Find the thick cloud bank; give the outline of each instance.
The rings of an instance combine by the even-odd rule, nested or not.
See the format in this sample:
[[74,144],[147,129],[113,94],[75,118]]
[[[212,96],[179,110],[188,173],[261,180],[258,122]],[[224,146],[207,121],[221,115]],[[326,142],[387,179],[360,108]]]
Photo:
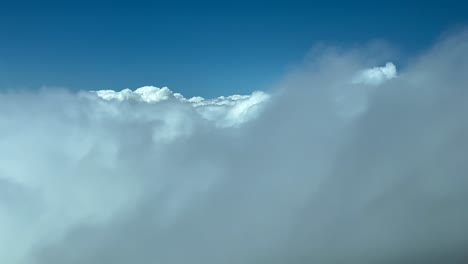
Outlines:
[[266,263],[462,263],[468,252],[468,176],[468,118],[468,34],[459,34],[441,42],[398,72],[393,64],[387,62],[386,51],[370,52],[368,48],[346,51],[327,50],[287,76],[267,94],[260,92],[245,96],[220,97],[216,99],[186,98],[165,88],[145,87],[136,90],[83,92],[77,93],[57,89],[32,92],[2,92],[0,99],[0,263],[40,264],[161,263],[171,264]]

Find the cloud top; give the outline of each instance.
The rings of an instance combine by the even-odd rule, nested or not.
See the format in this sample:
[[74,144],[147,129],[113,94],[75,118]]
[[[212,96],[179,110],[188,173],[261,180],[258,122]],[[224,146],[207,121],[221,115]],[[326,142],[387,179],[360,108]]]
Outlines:
[[101,90],[92,92],[102,99],[110,101],[131,101],[149,103],[157,103],[165,101],[171,101],[176,104],[185,104],[191,106],[205,119],[213,122],[217,125],[222,127],[237,126],[257,116],[263,104],[268,100],[270,96],[264,92],[258,91],[254,92],[250,95],[240,95],[222,96],[212,99],[207,99],[198,96],[187,99],[181,93],[174,93],[166,87],[160,88],[152,86],[144,86],[133,91],[129,89],[125,89],[119,92],[111,90]]
[[357,74],[353,81],[355,83],[362,83],[372,85],[378,85],[382,83],[387,80],[393,79],[397,76],[397,72],[396,67],[393,63],[389,62],[388,62],[382,67],[372,67],[374,68],[364,70]]

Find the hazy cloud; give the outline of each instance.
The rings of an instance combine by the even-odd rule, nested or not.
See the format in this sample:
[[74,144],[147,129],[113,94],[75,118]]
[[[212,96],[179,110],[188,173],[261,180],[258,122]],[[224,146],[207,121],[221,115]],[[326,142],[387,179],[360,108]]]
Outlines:
[[466,154],[468,150],[467,90],[468,76],[468,34],[459,34],[443,41],[397,74],[393,64],[361,71],[372,61],[365,49],[342,52],[327,52],[291,73],[269,93],[257,92],[250,95],[206,99],[198,97],[188,99],[166,88],[144,87],[136,90],[83,92],[77,94],[64,90],[42,90],[38,92],[0,94],[0,246],[0,261],[7,263],[43,264],[146,263],[406,263],[455,262],[465,258],[468,239],[468,186]]
[[354,80],[352,81],[355,83],[362,83],[372,85],[378,85],[384,82],[385,81],[396,77],[397,73],[396,68],[394,64],[390,62],[388,62],[382,67],[376,67],[369,69],[364,70],[355,76]]

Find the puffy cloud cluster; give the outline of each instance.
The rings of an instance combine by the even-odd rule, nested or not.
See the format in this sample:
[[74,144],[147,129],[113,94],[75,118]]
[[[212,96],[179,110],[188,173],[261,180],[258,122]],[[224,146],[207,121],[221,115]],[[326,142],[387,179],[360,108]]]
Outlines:
[[[0,93],[0,259],[2,263],[36,264],[153,263],[181,264],[190,263],[429,263],[460,263],[465,259],[468,239],[468,186],[466,154],[468,150],[467,92],[468,34],[459,34],[443,41],[409,65],[394,78],[396,71],[392,65],[363,71],[369,64],[376,65],[387,59],[369,57],[366,48],[344,52],[326,52],[288,75],[267,94],[259,92],[246,96],[221,97],[216,99],[186,98],[165,88],[145,87],[135,90],[85,92],[75,93],[65,90],[49,89],[33,92]],[[387,82],[353,81],[358,74],[381,71]]]
[[361,83],[373,85],[378,85],[384,82],[385,81],[396,77],[397,73],[396,68],[394,64],[390,62],[387,62],[385,66],[381,67],[376,67],[369,69],[364,70],[357,75],[352,82],[357,83]]
[[125,89],[119,92],[111,90],[102,90],[94,92],[101,98],[107,100],[127,101],[132,100],[137,102],[156,103],[164,101],[172,101],[175,103],[184,103],[193,106],[198,113],[204,118],[208,120],[213,121],[219,126],[223,127],[232,126],[236,126],[245,122],[258,115],[262,104],[269,99],[269,95],[261,91],[257,91],[249,95],[241,95],[223,96],[213,99],[208,99],[198,96],[187,99],[181,93],[174,93],[166,87],[160,88],[152,86],[144,86],[133,91],[129,89]]

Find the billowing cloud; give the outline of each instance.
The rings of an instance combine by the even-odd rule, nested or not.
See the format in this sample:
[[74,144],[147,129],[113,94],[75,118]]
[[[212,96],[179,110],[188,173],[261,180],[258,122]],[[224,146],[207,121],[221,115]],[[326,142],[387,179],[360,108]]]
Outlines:
[[187,99],[181,93],[174,93],[166,87],[160,88],[152,86],[144,86],[133,91],[129,89],[125,89],[119,92],[111,90],[105,90],[95,91],[96,95],[105,100],[132,101],[150,103],[156,103],[164,101],[171,101],[174,103],[184,103],[190,105],[204,118],[208,120],[213,121],[219,126],[225,127],[230,126],[235,126],[243,123],[258,115],[262,104],[269,99],[269,95],[261,91],[257,91],[249,95],[239,95],[223,96],[213,99],[208,99],[198,96]]
[[[134,90],[85,92],[75,93],[66,90],[48,89],[34,92],[0,93],[0,246],[0,261],[7,263],[33,264],[156,263],[178,264],[187,263],[418,263],[455,263],[465,258],[468,239],[468,212],[465,205],[468,195],[468,186],[466,154],[468,150],[468,122],[464,116],[468,109],[466,89],[468,64],[468,34],[460,34],[438,44],[397,74],[393,65],[361,71],[372,61],[365,49],[346,52],[329,52],[309,62],[287,76],[268,93],[256,92],[250,95],[205,99],[198,97],[188,99],[166,88],[146,87]],[[381,70],[385,82],[354,81],[357,75]]]
[[360,72],[360,73],[356,75],[353,81],[355,83],[362,83],[372,85],[378,85],[384,82],[385,81],[396,77],[397,73],[396,68],[394,64],[390,62],[388,62],[382,67],[376,67],[369,69],[364,70]]

